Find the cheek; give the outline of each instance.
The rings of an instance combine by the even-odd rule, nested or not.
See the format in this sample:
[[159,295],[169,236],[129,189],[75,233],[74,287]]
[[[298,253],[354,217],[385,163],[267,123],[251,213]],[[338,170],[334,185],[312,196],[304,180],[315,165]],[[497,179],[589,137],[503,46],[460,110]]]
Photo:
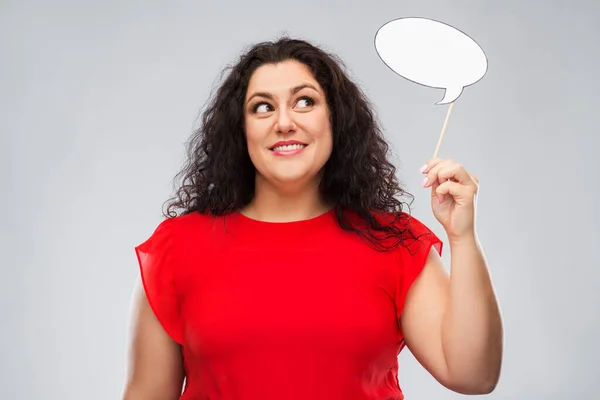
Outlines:
[[331,155],[333,148],[333,142],[331,133],[329,133],[325,140],[326,140],[326,151],[327,157],[328,159]]
[[320,126],[322,127],[319,133],[320,135],[319,140],[326,146],[328,151],[332,151],[331,150],[333,143],[333,134],[331,128],[331,126],[328,119]]
[[328,114],[324,112],[317,115],[313,114],[305,121],[305,125],[308,131],[314,139],[316,139],[320,141],[331,140],[331,126]]
[[247,144],[247,150],[251,161],[257,168],[265,162],[265,156],[264,152],[265,140],[264,128],[262,129],[255,123],[251,123],[246,125],[245,137]]
[[261,141],[263,135],[260,134],[260,129],[253,123],[249,123],[251,124],[246,124],[245,135],[248,146],[251,147],[257,146]]
[[330,157],[332,153],[333,147],[332,135],[330,131],[331,130],[323,129],[318,133],[318,137],[315,136],[314,138],[318,144],[315,155],[316,157],[315,161],[320,164],[326,162]]

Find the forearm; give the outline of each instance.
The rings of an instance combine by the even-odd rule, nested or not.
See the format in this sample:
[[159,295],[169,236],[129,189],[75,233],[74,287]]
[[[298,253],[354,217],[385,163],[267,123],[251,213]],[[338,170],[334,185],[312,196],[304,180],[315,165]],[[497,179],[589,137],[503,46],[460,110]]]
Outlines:
[[449,298],[448,306],[445,313],[442,328],[443,349],[447,364],[449,376],[467,391],[491,391],[497,382],[500,372],[503,348],[502,339],[503,333],[501,317],[486,261],[477,237],[474,235],[459,241],[450,242],[451,264]]
[[148,385],[144,386],[140,385],[130,384],[125,389],[121,400],[176,400],[180,398],[180,395],[171,391],[162,391],[153,390],[154,388]]

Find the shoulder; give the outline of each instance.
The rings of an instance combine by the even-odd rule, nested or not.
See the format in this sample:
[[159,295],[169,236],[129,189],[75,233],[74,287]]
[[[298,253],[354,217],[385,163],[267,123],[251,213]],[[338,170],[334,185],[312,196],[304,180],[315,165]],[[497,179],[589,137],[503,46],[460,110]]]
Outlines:
[[396,229],[403,243],[400,247],[412,255],[414,255],[424,250],[428,251],[433,245],[441,254],[442,242],[432,229],[412,214],[403,211],[401,212],[378,212],[374,213],[377,220],[383,225],[393,225]]
[[151,234],[146,241],[137,246],[140,251],[149,250],[152,248],[156,249],[159,247],[164,250],[174,251],[178,247],[180,243],[193,235],[197,236],[198,234],[202,235],[202,233],[207,231],[201,227],[210,225],[213,217],[196,212],[170,217],[166,217],[155,226]]
[[187,214],[165,218],[157,224],[151,234],[141,243],[134,247],[140,264],[145,273],[162,274],[167,274],[171,276],[185,266],[190,259],[195,259],[201,255],[196,250],[203,246],[209,247],[208,243],[211,239],[210,230],[203,227],[208,227],[214,217],[195,212]]
[[191,230],[196,230],[205,226],[210,226],[220,217],[216,217],[194,211],[184,214],[166,218],[160,222],[156,229],[159,230],[164,230],[176,235],[188,233]]
[[376,211],[372,213],[373,217],[377,220],[380,225],[385,226],[393,226],[406,235],[415,236],[429,235],[433,233],[430,228],[413,215],[404,211],[398,212]]

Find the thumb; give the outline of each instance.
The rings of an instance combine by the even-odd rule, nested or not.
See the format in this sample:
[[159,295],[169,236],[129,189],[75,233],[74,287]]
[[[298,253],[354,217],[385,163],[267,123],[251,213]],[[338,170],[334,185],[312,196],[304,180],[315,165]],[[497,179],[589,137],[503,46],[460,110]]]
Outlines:
[[436,179],[433,183],[431,187],[431,191],[430,195],[432,200],[435,200],[436,197],[438,197],[438,199],[441,203],[443,201],[444,197],[444,195],[439,195],[436,193],[437,189],[440,185],[440,184],[439,180]]

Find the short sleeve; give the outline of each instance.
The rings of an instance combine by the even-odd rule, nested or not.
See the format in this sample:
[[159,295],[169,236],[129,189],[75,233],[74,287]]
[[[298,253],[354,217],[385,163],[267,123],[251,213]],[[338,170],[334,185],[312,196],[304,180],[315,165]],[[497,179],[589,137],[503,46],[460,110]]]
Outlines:
[[443,242],[425,225],[413,216],[406,214],[407,218],[407,224],[404,228],[408,228],[410,233],[407,236],[406,247],[400,245],[400,271],[396,293],[396,301],[397,317],[399,321],[404,309],[405,300],[408,292],[411,286],[423,269],[429,254],[433,246],[440,256],[442,255]]
[[174,283],[175,273],[177,265],[177,253],[174,248],[176,242],[174,236],[174,220],[170,218],[161,222],[150,237],[143,243],[135,247],[143,285],[149,304],[159,322],[170,337],[178,343],[182,345],[182,324],[180,311]]

